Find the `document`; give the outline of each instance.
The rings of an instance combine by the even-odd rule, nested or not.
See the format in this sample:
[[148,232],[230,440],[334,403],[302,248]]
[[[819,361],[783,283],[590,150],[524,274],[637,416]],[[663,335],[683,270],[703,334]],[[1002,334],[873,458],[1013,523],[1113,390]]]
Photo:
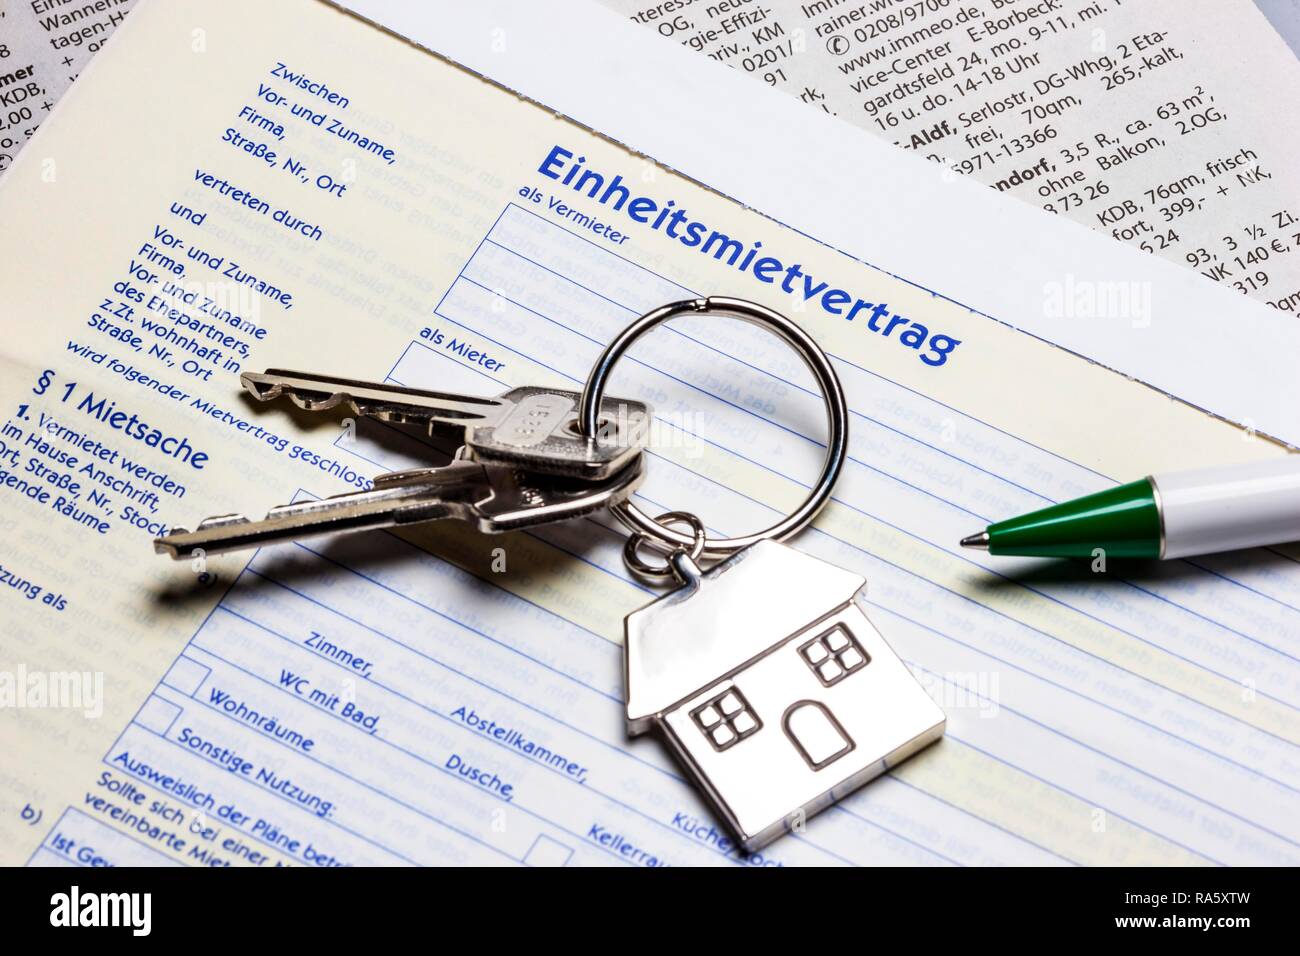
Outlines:
[[926,276],[926,288],[985,315],[1078,353],[1219,416],[1295,445],[1300,444],[1300,383],[1291,357],[1300,352],[1300,327],[1289,313],[1269,308],[1184,266],[1130,248],[1068,219],[1021,203],[853,125],[837,121],[738,70],[727,69],[589,0],[556,0],[544,5],[512,0],[484,0],[471,6],[438,0],[416,6],[392,0],[344,0],[344,6],[614,140],[884,272],[898,276]]
[[[1293,864],[1299,861],[1300,549],[1287,547],[1150,566],[1001,561],[959,549],[957,540],[991,520],[1163,469],[1281,456],[1283,447],[931,291],[926,272],[891,276],[335,7],[313,0],[144,0],[0,181],[0,620],[0,863],[39,865],[668,865]],[[792,316],[831,354],[851,407],[850,458],[831,504],[792,545],[868,578],[871,619],[949,717],[944,739],[755,855],[743,856],[657,740],[625,736],[621,662],[622,618],[660,593],[630,578],[619,558],[626,534],[605,516],[498,537],[446,522],[175,563],[153,553],[152,537],[199,519],[363,488],[379,473],[446,459],[412,429],[250,400],[237,373],[283,366],[486,396],[525,383],[579,388],[601,347],[640,313],[705,293],[749,297]],[[686,508],[727,536],[762,528],[803,499],[823,454],[822,400],[796,355],[750,327],[706,318],[676,322],[636,345],[609,391],[653,404],[656,417],[639,504],[653,512]]]
[[1108,0],[816,0],[774,0],[767,4],[601,0],[648,29],[965,176],[1189,268],[1286,313],[1300,311],[1300,212],[1294,199],[1300,186],[1290,159],[1300,148],[1300,132],[1279,107],[1300,84],[1300,63],[1252,0],[1121,3]]
[[[1300,330],[1286,318],[1296,304],[1289,166],[1269,160],[1237,170],[1261,142],[1269,156],[1286,155],[1297,145],[1255,92],[1294,86],[1297,68],[1259,12],[1286,38],[1295,30],[1294,4],[1236,2],[1188,7],[1061,0],[1065,5],[996,0],[989,20],[978,3],[940,17],[935,3],[800,4],[796,16],[784,2],[755,11],[730,3],[607,4],[659,35],[680,39],[683,50],[704,52],[699,68],[718,60],[798,96],[823,116],[830,111],[816,81],[833,88],[861,70],[861,56],[840,64],[806,47],[809,29],[827,39],[827,53],[850,42],[834,32],[880,15],[851,33],[854,41],[888,33],[891,54],[964,25],[974,49],[959,59],[965,74],[984,62],[978,45],[994,35],[990,56],[1031,45],[1033,50],[989,71],[1000,86],[1009,76],[1026,88],[1009,99],[1027,98],[1026,122],[1052,121],[1026,136],[1014,125],[995,134],[1010,143],[956,163],[947,152],[907,151],[938,163],[940,189],[908,170],[910,218],[934,223],[925,238],[874,229],[875,209],[899,204],[896,190],[860,188],[847,201],[805,173],[814,143],[816,165],[834,182],[858,184],[863,168],[887,185],[900,176],[892,163],[815,125],[807,127],[756,94],[759,84],[723,88],[712,71],[661,62],[613,31],[584,0],[556,0],[547,6],[492,0],[471,6],[391,0],[344,0],[343,4],[503,83],[522,89],[649,155],[690,170],[712,185],[869,262],[902,275],[916,271],[909,252],[923,256],[938,291],[1238,423],[1293,444],[1300,442],[1300,391],[1287,362],[1300,346]],[[0,104],[15,108],[0,126],[0,172],[134,1],[86,4],[41,1],[13,8],[1,47]],[[1089,225],[1277,308],[1284,316],[1271,319],[1211,297],[1175,295],[1135,260],[1081,252],[1070,235],[965,197],[950,203],[948,186],[957,176],[1076,134],[1084,138],[1060,153],[1069,174],[1044,180],[1049,160],[984,181]],[[1174,120],[1181,106],[1200,105],[1201,92],[1179,102],[1176,84],[1209,79],[1231,95],[1178,126],[1178,150],[1154,149],[1149,139],[1131,147],[1087,126],[1109,122],[1111,108]],[[1157,217],[1171,228],[1156,235],[1134,199],[1090,209],[1084,201],[1112,195],[1117,154],[1128,189],[1162,202]],[[1118,35],[1124,60],[1146,50],[1176,22],[1190,36],[1187,53],[1172,48],[1107,75],[1107,51]],[[1189,145],[1204,153],[1205,169],[1221,180],[1210,200],[1190,198],[1200,176],[1177,166]],[[753,139],[741,169],[701,161],[700,146]],[[1093,83],[1104,86],[1104,98],[1070,96],[1067,117],[1058,104],[1034,105],[1039,90]],[[955,210],[963,221],[997,223],[997,240],[971,243],[972,227],[946,235],[942,225]],[[952,56],[961,36],[918,55],[891,59],[893,73]],[[1009,122],[1015,112],[1004,104],[957,115],[963,126]],[[767,61],[789,58],[818,73],[810,87],[788,84],[784,67],[762,70]],[[840,112],[880,143],[901,142],[865,119],[880,103]],[[1242,52],[1236,60],[1206,54],[1205,36],[1231,36]],[[662,103],[662,110],[627,113],[620,94],[641,83],[645,90],[630,98]],[[901,82],[891,95],[904,100],[947,72],[941,66],[921,80]],[[949,102],[947,93],[922,101],[924,123]],[[1188,224],[1234,255],[1223,257],[1210,243],[1189,245]],[[595,88],[586,79],[597,54],[600,74],[618,79]],[[1107,182],[1088,180],[1084,160],[1106,170]],[[990,81],[955,84],[963,101]],[[918,135],[926,143],[947,128],[938,119]],[[855,98],[880,80],[848,79]],[[1196,372],[1208,360],[1222,367],[1215,377]],[[1015,253],[1026,231],[1041,241]],[[882,44],[862,55],[869,61],[886,56]],[[794,164],[776,155],[782,145],[795,150]],[[728,42],[749,32],[756,47]],[[985,280],[990,271],[1008,277],[995,287]],[[1247,62],[1247,70],[1227,70],[1227,62]],[[1038,198],[1021,188],[1033,180]]]
[[76,77],[128,13],[135,0],[28,0],[0,3],[0,172],[4,171]]

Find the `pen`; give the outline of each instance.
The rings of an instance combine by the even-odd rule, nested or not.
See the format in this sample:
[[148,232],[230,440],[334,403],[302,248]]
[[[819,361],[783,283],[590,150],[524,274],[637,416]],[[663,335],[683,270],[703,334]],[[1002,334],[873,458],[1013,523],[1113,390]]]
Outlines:
[[999,555],[1062,557],[1175,558],[1300,540],[1300,454],[1268,461],[1149,476],[1140,480],[989,525],[985,531],[962,539],[961,545]]

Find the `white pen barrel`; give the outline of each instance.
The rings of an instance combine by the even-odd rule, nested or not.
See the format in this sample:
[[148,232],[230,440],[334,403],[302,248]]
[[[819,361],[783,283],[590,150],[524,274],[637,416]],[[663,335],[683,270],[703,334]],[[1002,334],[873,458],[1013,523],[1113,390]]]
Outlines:
[[1152,476],[1164,518],[1164,558],[1174,558],[1300,540],[1300,454],[1247,465],[1224,466]]

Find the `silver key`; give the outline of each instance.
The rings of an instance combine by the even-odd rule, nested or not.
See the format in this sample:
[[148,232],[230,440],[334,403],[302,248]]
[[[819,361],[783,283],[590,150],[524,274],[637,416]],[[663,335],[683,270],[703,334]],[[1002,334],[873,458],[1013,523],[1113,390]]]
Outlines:
[[385,421],[426,426],[432,434],[450,434],[469,449],[470,458],[517,464],[531,471],[600,480],[622,469],[641,451],[650,419],[650,409],[643,403],[608,397],[601,402],[602,433],[596,442],[578,433],[576,414],[579,392],[537,387],[515,387],[493,398],[478,398],[271,368],[263,373],[243,373],[241,382],[258,400],[267,401],[285,394],[305,410],[325,410],[345,402],[356,414]]
[[275,507],[260,521],[237,514],[206,518],[193,532],[178,528],[154,541],[156,552],[181,560],[201,554],[215,554],[330,533],[377,529],[448,518],[470,521],[485,533],[499,533],[579,517],[627,499],[643,479],[643,458],[635,457],[627,467],[602,481],[550,476],[539,482],[532,472],[501,463],[456,460],[445,466],[386,474],[374,479],[374,489]]

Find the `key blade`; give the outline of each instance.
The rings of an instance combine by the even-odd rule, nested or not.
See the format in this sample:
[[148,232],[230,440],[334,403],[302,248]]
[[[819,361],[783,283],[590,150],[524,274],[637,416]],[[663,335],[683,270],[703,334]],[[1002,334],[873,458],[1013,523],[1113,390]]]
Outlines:
[[568,520],[590,514],[626,500],[644,479],[644,458],[637,454],[624,469],[600,481],[572,477],[540,476],[526,470],[504,466],[489,467],[488,473],[492,494],[473,507],[479,529],[487,533],[500,533]]
[[345,403],[355,414],[390,422],[427,425],[442,424],[465,426],[494,421],[504,412],[504,404],[496,398],[481,398],[281,369],[269,369],[262,373],[243,373],[240,378],[243,386],[261,402],[287,395],[297,406],[309,411],[326,410]]
[[178,528],[154,541],[156,551],[182,561],[200,554],[218,554],[285,541],[345,531],[370,530],[451,517],[474,517],[476,503],[492,495],[489,469],[475,462],[457,461],[445,467],[409,471],[378,477],[373,490],[348,493],[332,497],[277,506],[257,521],[238,514],[206,519],[193,531]]

